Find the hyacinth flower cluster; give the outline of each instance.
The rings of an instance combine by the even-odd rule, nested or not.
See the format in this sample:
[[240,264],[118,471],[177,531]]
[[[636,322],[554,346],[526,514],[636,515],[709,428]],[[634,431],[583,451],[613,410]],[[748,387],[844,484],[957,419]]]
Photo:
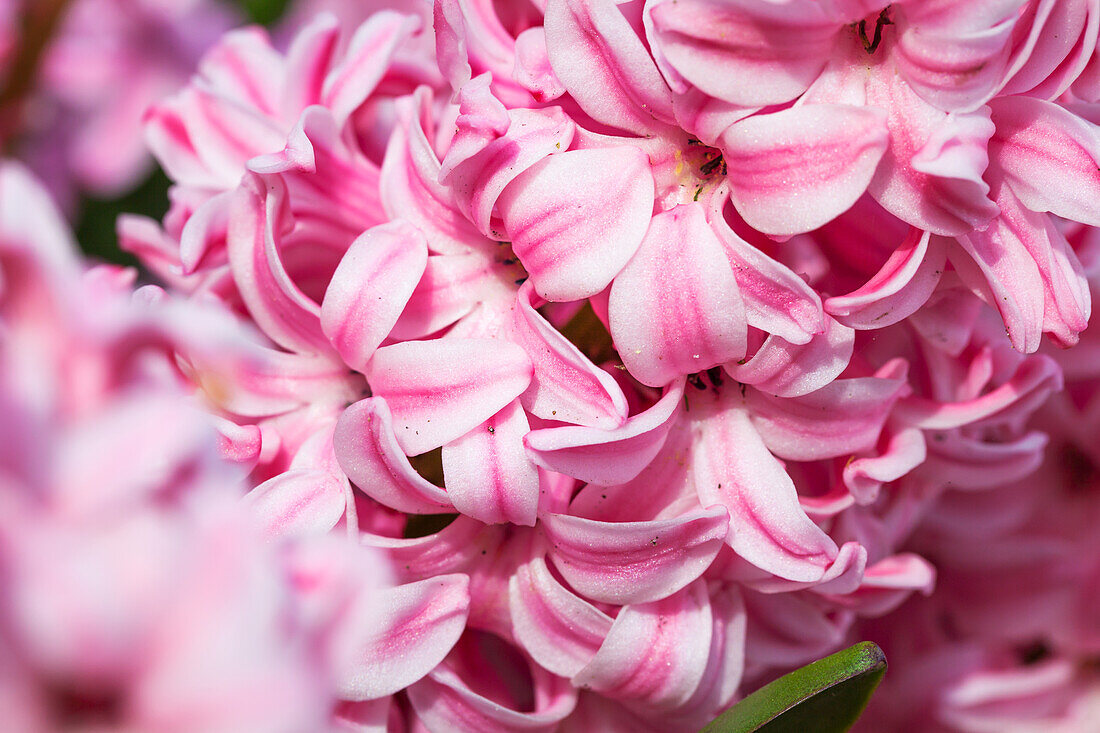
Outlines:
[[[861,724],[866,731],[1090,730],[1100,718],[1100,543],[1096,536],[1100,346],[1088,327],[1092,285],[1100,285],[1100,5],[1093,1],[530,0],[406,2],[370,13],[351,2],[299,7],[278,41],[256,26],[228,31],[202,57],[191,81],[144,112],[144,142],[174,183],[165,219],[123,216],[119,240],[159,282],[130,293],[132,274],[102,267],[85,272],[39,187],[11,163],[0,181],[1,379],[14,445],[0,537],[2,696],[29,729],[510,731],[695,730],[766,681],[863,637],[883,644],[893,669]],[[53,561],[68,546],[78,560]]]

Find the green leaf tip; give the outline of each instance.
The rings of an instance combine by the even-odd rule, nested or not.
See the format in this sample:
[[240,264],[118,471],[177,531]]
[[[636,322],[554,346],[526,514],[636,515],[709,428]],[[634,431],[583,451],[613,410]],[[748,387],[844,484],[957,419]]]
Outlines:
[[843,733],[851,728],[859,717],[886,671],[886,657],[874,642],[861,642],[855,645],[798,669],[766,685],[743,699],[705,727],[702,733]]

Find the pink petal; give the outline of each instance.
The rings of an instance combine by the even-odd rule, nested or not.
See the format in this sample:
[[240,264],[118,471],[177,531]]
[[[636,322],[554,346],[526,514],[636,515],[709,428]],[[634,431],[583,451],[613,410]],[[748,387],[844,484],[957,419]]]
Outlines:
[[530,101],[525,94],[512,101],[511,94],[517,90],[510,85],[509,75],[514,63],[514,40],[511,34],[503,27],[493,4],[468,0],[442,0],[434,4],[434,17],[436,52],[439,68],[453,89],[457,91],[469,81],[472,75],[490,72],[494,81],[494,92],[508,93],[508,101],[518,107]]
[[1100,128],[1053,103],[1026,97],[992,101],[993,118],[997,131],[991,144],[991,152],[1013,192],[1028,209],[1041,212],[1049,211],[1057,215],[1094,226],[1100,225]]
[[496,526],[488,526],[459,514],[450,524],[434,534],[415,538],[396,538],[364,533],[359,536],[365,546],[377,548],[386,555],[399,578],[406,580],[428,579],[451,573],[467,572],[485,561],[485,556],[497,551],[503,535],[503,528]]
[[470,601],[468,576],[457,574],[441,576],[384,590],[360,594],[328,641],[339,697],[350,700],[374,699],[395,693],[425,676],[443,660],[460,637],[466,624]]
[[455,133],[441,166],[439,181],[446,184],[451,173],[457,166],[469,160],[482,151],[493,141],[506,134],[511,122],[506,108],[490,91],[491,74],[485,73],[463,84],[457,91],[456,95],[459,106],[459,114],[455,122]]
[[868,551],[857,542],[845,542],[839,549],[836,556],[819,579],[808,582],[797,582],[771,576],[752,577],[761,571],[752,567],[746,577],[738,579],[743,586],[764,593],[789,593],[802,589],[811,588],[816,592],[825,594],[829,593],[846,594],[854,592],[861,582],[867,561]]
[[901,76],[924,100],[944,111],[973,111],[991,98],[1006,69],[1017,12],[1026,0],[1006,0],[977,4],[961,0],[951,0],[917,7],[898,19],[897,44],[890,55]]
[[331,347],[320,329],[320,306],[303,293],[292,280],[283,265],[276,238],[282,235],[286,222],[286,187],[279,176],[264,177],[249,173],[234,196],[227,239],[229,260],[239,292],[255,321],[268,336],[288,350],[306,353],[331,354]]
[[451,509],[451,502],[446,493],[417,474],[402,451],[395,436],[389,408],[384,400],[376,397],[360,401],[347,408],[339,418],[333,438],[333,444],[339,464],[350,480],[371,497],[385,505],[402,512],[417,514],[435,514]]
[[442,462],[448,496],[458,511],[485,523],[507,522],[525,526],[535,526],[539,495],[539,478],[537,469],[525,453],[523,439],[529,430],[528,421],[518,400],[514,400],[493,416],[464,435],[443,445]]
[[631,417],[620,427],[610,430],[580,426],[570,426],[532,430],[524,440],[534,462],[548,470],[566,474],[586,483],[613,485],[624,483],[635,477],[657,454],[678,414],[677,408],[684,393],[684,381],[680,380],[669,385],[661,399],[646,411]]
[[587,601],[581,598],[557,581],[542,556],[536,556],[519,568],[509,583],[509,604],[516,640],[538,664],[557,675],[568,677],[575,675],[593,658],[612,626],[612,619]]
[[904,242],[894,251],[876,274],[860,288],[846,295],[830,297],[824,304],[825,310],[849,327],[866,329],[883,328],[906,318],[926,303],[937,285],[946,263],[946,250],[940,238],[930,239],[930,234],[914,228]]
[[[745,651],[745,636],[747,619],[741,593],[736,584],[730,584],[716,590],[711,590],[709,598],[713,622],[711,646],[702,679],[689,701],[684,704],[683,710],[693,715],[692,727],[696,727],[713,719],[733,702],[741,682],[746,660]],[[695,718],[702,715],[701,721]]]
[[1041,465],[1048,438],[1046,434],[1034,431],[1006,443],[992,443],[958,434],[935,432],[930,434],[928,442],[928,458],[919,470],[935,481],[975,489],[981,489],[1007,485],[1023,479],[1031,474]]
[[361,104],[369,97],[390,67],[395,52],[420,26],[420,19],[413,15],[406,15],[387,10],[380,10],[372,15],[355,31],[341,64],[332,70],[324,80],[321,98],[324,105],[331,109],[338,124],[342,125]]
[[[692,451],[692,464],[701,503],[705,506],[723,506],[730,512],[730,529],[727,542],[737,554],[757,567],[786,579],[804,582],[814,582],[821,579],[838,551],[835,543],[809,519],[799,505],[797,492],[791,479],[765,445],[745,410],[733,404],[725,404],[707,416]],[[728,448],[734,445],[739,446],[735,452]]]
[[843,607],[857,609],[861,616],[876,617],[891,611],[903,602],[915,591],[930,595],[935,584],[936,576],[935,568],[925,559],[912,553],[900,553],[883,559],[867,568],[860,587],[850,594],[831,596],[830,600]]
[[737,4],[703,0],[666,0],[649,4],[657,46],[670,65],[687,80],[708,94],[738,105],[750,107],[782,103],[793,99],[806,89],[824,67],[843,23],[828,16],[818,3],[804,2]]
[[[958,242],[972,257],[984,276],[984,282],[977,283],[988,300],[998,307],[1015,348],[1028,353],[1038,348],[1039,330],[1047,331],[1065,345],[1076,343],[1079,334],[1087,325],[1091,309],[1091,298],[1080,263],[1064,238],[1044,214],[1038,214],[1026,209],[1007,187],[1002,186],[995,197],[1003,211],[987,230],[959,238]],[[955,263],[965,281],[969,272]],[[976,284],[972,275],[968,282],[972,287]]]
[[835,605],[823,602],[814,594],[766,594],[747,592],[743,596],[750,621],[746,641],[746,655],[763,666],[785,667],[800,666],[823,656],[840,646],[853,621],[851,612],[838,611]]
[[324,533],[332,529],[343,515],[347,504],[347,498],[344,484],[336,477],[326,472],[314,469],[298,469],[283,473],[264,482],[251,491],[247,496],[252,511],[256,513],[266,532],[272,536],[305,536]]
[[1080,76],[1095,54],[1097,35],[1100,30],[1100,15],[1093,0],[1075,0],[1059,2],[1047,0],[1028,4],[1015,29],[1017,35],[1026,22],[1030,27],[1029,35],[1014,53],[1007,81],[1000,94],[1007,95],[1027,94],[1033,97],[1049,99],[1058,98]]
[[708,225],[701,204],[686,204],[654,216],[640,250],[615,280],[611,288],[609,306],[610,329],[620,356],[633,377],[650,386],[662,386],[683,375],[704,371],[712,367],[744,356],[747,342],[747,325],[735,278],[720,243]]
[[[422,276],[409,298],[405,308],[390,333],[391,338],[399,341],[425,338],[451,325],[471,312],[485,299],[489,299],[501,291],[501,281],[511,272],[508,267],[480,252],[467,254],[430,255]],[[513,283],[505,279],[509,291],[515,288]]]
[[907,392],[906,364],[900,359],[885,365],[875,376],[836,380],[820,389],[800,397],[781,399],[755,389],[746,397],[754,425],[767,446],[775,454],[786,459],[804,461],[836,457],[871,449],[877,442],[884,423],[894,403]]
[[[475,692],[461,676],[444,663],[431,672],[428,676],[408,689],[407,694],[415,714],[427,729],[460,733],[480,733],[484,731],[507,733],[552,733],[572,711],[576,702],[576,691],[567,681],[552,675],[536,665],[530,666],[535,703],[535,710],[527,711],[516,710]],[[483,679],[475,686],[480,689],[486,686]]]
[[441,180],[454,190],[459,207],[482,234],[501,241],[506,235],[496,224],[493,214],[499,198],[508,185],[527,169],[549,156],[568,148],[575,134],[575,123],[557,106],[540,110],[514,109],[508,112],[510,122],[507,132],[488,142],[478,154],[460,163],[448,172],[445,159]]
[[[272,46],[266,30],[258,26],[253,26],[230,31],[211,49],[205,54],[199,66],[199,72],[212,88],[228,98],[244,101],[262,113],[273,115],[277,112],[280,86],[284,64],[280,55]],[[327,20],[321,19],[308,29],[303,29],[303,33],[312,34],[327,25]]]
[[534,365],[534,375],[530,386],[521,398],[525,408],[533,414],[545,419],[604,429],[618,428],[625,422],[628,410],[625,396],[613,377],[593,363],[544,319],[532,305],[532,286],[525,283],[520,290],[515,311],[515,340],[526,350]]
[[512,76],[517,83],[532,94],[536,101],[543,103],[552,101],[563,95],[566,89],[556,75],[549,61],[544,28],[537,26],[525,30],[515,38],[515,69]]
[[859,504],[869,504],[875,500],[883,484],[895,481],[924,463],[927,454],[925,441],[923,432],[914,428],[904,428],[889,436],[885,449],[881,453],[857,458],[846,463],[843,470],[843,481]]
[[285,62],[285,80],[282,88],[281,103],[278,110],[282,119],[296,119],[305,108],[322,102],[322,84],[332,62],[340,36],[339,21],[335,15],[326,12],[317,15],[315,19],[297,33],[287,51]]
[[498,206],[515,253],[529,273],[536,292],[547,300],[564,301],[583,299],[602,291],[628,262],[643,241],[653,207],[653,181],[647,156],[635,147],[567,151],[546,157],[515,178],[501,194]]
[[615,523],[600,522],[561,514],[547,514],[542,517],[542,526],[550,545],[550,558],[564,579],[581,594],[594,600],[617,604],[638,603],[656,600],[679,590],[700,576],[712,562],[722,545],[728,528],[728,516],[721,506],[671,519]]
[[833,381],[848,366],[854,347],[854,331],[825,315],[825,331],[802,346],[794,345],[773,334],[768,337],[753,356],[743,362],[726,363],[723,368],[733,379],[778,397],[797,397],[814,391]]
[[1036,355],[1024,360],[1008,382],[979,397],[964,402],[942,403],[923,398],[909,397],[899,403],[896,409],[897,416],[918,427],[937,430],[955,428],[981,421],[996,419],[1001,422],[1022,412],[1026,414],[1043,402],[1052,392],[1060,390],[1063,384],[1061,370],[1055,362],[1045,355]]
[[766,234],[789,235],[814,230],[846,211],[864,193],[889,141],[885,113],[878,109],[822,104],[797,107],[774,113],[753,116],[733,125],[723,134],[720,143],[728,170],[732,203],[749,225]]
[[419,115],[430,102],[430,97],[424,89],[413,96],[400,99],[394,104],[398,121],[390,137],[382,167],[379,188],[385,212],[392,219],[403,218],[416,224],[425,232],[431,252],[441,254],[467,254],[473,247],[488,244],[484,237],[459,210],[452,190],[439,183],[441,165],[426,135]]
[[868,103],[887,109],[890,141],[879,167],[869,186],[869,193],[888,211],[914,226],[938,234],[956,236],[984,226],[997,214],[997,207],[988,197],[989,187],[982,177],[989,162],[987,142],[995,130],[987,108],[971,113],[948,115],[925,102],[896,74],[886,66],[870,78],[867,88]]
[[262,449],[261,430],[255,425],[238,425],[224,418],[212,415],[218,434],[218,453],[227,460],[238,463],[247,464],[250,468],[258,460]]
[[745,307],[747,324],[779,337],[792,344],[805,344],[815,335],[823,332],[826,327],[820,296],[803,278],[748,243],[734,233],[722,215],[723,200],[716,196],[714,200],[718,207],[709,217],[712,228],[723,245],[736,279]]
[[674,121],[670,92],[642,41],[611,0],[550,0],[547,4],[544,21],[548,56],[557,77],[588,115],[605,124],[644,136]]
[[520,347],[508,342],[486,339],[443,339],[430,341],[405,342],[378,348],[365,373],[374,395],[385,399],[393,414],[398,442],[408,455],[418,455],[458,438],[499,411],[524,391],[530,383],[532,372],[531,362]]
[[627,606],[617,616],[607,637],[594,659],[572,679],[574,685],[594,690],[614,699],[637,701],[656,711],[672,710],[690,699],[700,684],[710,652],[713,621],[705,581],[699,581],[669,597],[649,603]]
[[400,220],[370,229],[353,242],[334,273],[321,306],[321,328],[349,367],[363,372],[374,353],[396,323],[425,270],[428,257],[427,242],[420,230],[406,222]]

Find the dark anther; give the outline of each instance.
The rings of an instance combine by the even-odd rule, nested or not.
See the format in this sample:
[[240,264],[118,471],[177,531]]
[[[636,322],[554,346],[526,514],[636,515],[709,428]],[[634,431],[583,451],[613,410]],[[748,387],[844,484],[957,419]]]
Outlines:
[[514,282],[517,286],[521,285],[528,279],[527,277],[523,277],[523,278],[516,279]]
[[866,31],[866,20],[861,20],[858,24],[858,31],[863,47],[868,54],[872,54],[876,51],[880,44],[882,39],[882,30],[884,26],[894,24],[889,17],[889,7],[882,10],[876,20],[873,39],[868,39]]
[[721,169],[724,175],[725,171],[725,166],[723,158],[720,154],[705,162],[700,168],[700,173],[705,176],[709,176]]
[[723,381],[721,368],[717,366],[710,369],[706,372],[710,381],[716,388],[721,387]]
[[687,376],[687,382],[697,389],[701,391],[707,389],[707,387],[702,378],[701,375],[696,373]]

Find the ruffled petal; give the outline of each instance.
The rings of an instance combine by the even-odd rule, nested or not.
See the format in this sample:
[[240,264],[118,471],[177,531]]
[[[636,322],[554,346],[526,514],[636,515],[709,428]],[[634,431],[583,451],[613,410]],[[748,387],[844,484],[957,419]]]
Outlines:
[[714,231],[722,243],[734,273],[745,307],[747,321],[749,325],[779,337],[791,344],[804,344],[827,329],[820,296],[808,283],[789,268],[771,258],[738,236],[724,219],[721,211],[726,201],[715,195],[714,202],[718,209],[712,211],[709,220]]
[[755,389],[745,395],[752,417],[752,421],[764,442],[773,453],[785,459],[804,461],[837,457],[872,449],[877,442],[883,426],[895,402],[908,391],[906,364],[899,359],[886,364],[875,376],[836,380],[822,388],[800,397],[780,399]]
[[544,28],[536,26],[523,31],[515,38],[515,68],[512,76],[518,84],[531,93],[537,102],[544,103],[552,101],[563,95],[566,90],[554,71],[548,57],[545,32]]
[[532,361],[534,372],[531,385],[521,398],[524,407],[533,414],[544,419],[603,429],[613,429],[622,425],[627,417],[627,402],[622,390],[611,375],[593,363],[543,318],[533,306],[531,285],[525,283],[518,294],[515,315],[515,340],[525,349]]
[[347,504],[347,496],[344,484],[339,478],[319,469],[295,469],[280,474],[260,484],[247,495],[247,501],[268,534],[272,536],[304,536],[322,534],[332,529],[343,515]]
[[993,95],[1004,76],[1010,56],[1012,35],[1020,9],[1027,0],[996,0],[992,2],[972,3],[967,0],[950,0],[921,6],[910,4],[898,19],[897,42],[890,55],[902,77],[923,99],[943,111],[971,111],[982,105]]
[[721,506],[672,519],[616,523],[600,522],[562,514],[545,514],[540,524],[550,544],[549,557],[564,579],[581,594],[594,600],[617,604],[648,602],[665,597],[689,584],[705,571],[721,548],[728,529],[728,516]]
[[385,401],[379,398],[370,398],[356,403],[347,408],[339,418],[333,438],[333,443],[339,465],[351,481],[369,496],[385,505],[402,512],[417,514],[433,514],[451,510],[452,506],[446,492],[421,477],[412,467],[395,438],[390,410]]
[[909,397],[901,401],[895,410],[898,418],[923,429],[940,430],[955,428],[989,420],[1005,422],[1029,413],[1045,401],[1050,394],[1061,389],[1063,385],[1061,368],[1050,357],[1040,354],[1024,360],[1009,381],[983,395],[967,401],[946,403],[917,397]]
[[390,67],[394,55],[400,45],[419,29],[420,21],[418,17],[380,9],[356,30],[340,65],[336,67],[324,78],[323,87],[320,97],[322,104],[330,109],[338,124],[343,125],[355,110],[369,97]]
[[872,455],[856,458],[846,463],[843,470],[842,477],[845,485],[860,504],[870,504],[876,499],[883,484],[897,480],[922,464],[927,457],[926,444],[923,431],[913,428],[903,428],[889,436],[884,450]]
[[476,248],[491,244],[460,211],[451,189],[439,183],[441,165],[426,135],[420,116],[432,100],[425,89],[395,102],[397,121],[388,143],[381,170],[379,190],[385,212],[392,219],[402,218],[416,223],[426,234],[431,252],[438,254],[465,254]]
[[645,46],[621,12],[611,0],[549,0],[546,7],[544,23],[548,56],[557,77],[586,113],[605,124],[645,136],[674,122],[671,94]]
[[303,293],[292,280],[283,264],[277,240],[284,232],[288,219],[286,186],[280,176],[261,176],[248,174],[234,195],[227,241],[230,265],[240,294],[254,320],[268,336],[286,349],[309,354],[332,354],[332,348],[321,330],[319,305]]
[[785,398],[800,396],[814,391],[833,381],[848,365],[854,349],[854,330],[827,316],[824,321],[825,331],[801,346],[792,344],[775,335],[769,336],[755,353],[746,360],[724,364],[724,369],[732,378],[744,384],[752,385],[762,392]]
[[627,606],[617,616],[607,637],[593,660],[572,679],[573,685],[594,690],[614,699],[633,701],[655,711],[675,709],[690,699],[700,684],[710,653],[713,620],[705,582],[699,581],[669,597],[649,603]]
[[613,619],[557,581],[541,555],[533,558],[519,568],[509,583],[509,601],[514,633],[518,642],[538,664],[557,675],[570,677],[578,673],[595,655],[611,628]]
[[904,242],[891,255],[875,275],[862,286],[849,294],[828,298],[824,304],[825,310],[849,327],[864,329],[883,328],[905,319],[927,302],[939,281],[946,263],[946,250],[943,241],[917,229],[912,229]]
[[[446,660],[422,680],[408,688],[407,695],[418,718],[428,730],[449,731],[456,733],[480,733],[484,731],[499,731],[503,733],[552,733],[573,710],[576,703],[577,691],[565,680],[549,673],[537,665],[530,665],[531,687],[524,691],[532,693],[535,703],[533,710],[525,711],[503,704],[476,692]],[[491,680],[481,679],[475,687],[482,689],[493,686]]]
[[890,143],[868,188],[869,193],[889,212],[917,228],[943,235],[956,236],[984,226],[997,214],[997,206],[989,197],[989,186],[982,177],[989,163],[987,144],[995,129],[987,107],[971,113],[948,114],[937,109],[922,99],[889,67],[884,66],[871,76],[867,85],[868,103],[887,109]]
[[1048,212],[1093,226],[1100,226],[1100,128],[1053,103],[1027,97],[1014,97],[991,101],[996,132],[991,143],[991,153],[1016,197],[1031,211]]
[[580,426],[570,426],[532,430],[525,439],[525,443],[534,461],[543,468],[568,475],[587,483],[614,485],[624,483],[638,475],[660,450],[678,413],[678,405],[684,394],[684,380],[679,380],[668,387],[660,400],[647,410],[630,418],[620,427],[610,430]]
[[776,3],[732,3],[713,0],[663,0],[646,4],[655,32],[656,44],[669,65],[691,83],[708,94],[738,105],[749,107],[785,103],[805,91],[825,66],[844,22],[829,16],[820,3],[800,1]]

